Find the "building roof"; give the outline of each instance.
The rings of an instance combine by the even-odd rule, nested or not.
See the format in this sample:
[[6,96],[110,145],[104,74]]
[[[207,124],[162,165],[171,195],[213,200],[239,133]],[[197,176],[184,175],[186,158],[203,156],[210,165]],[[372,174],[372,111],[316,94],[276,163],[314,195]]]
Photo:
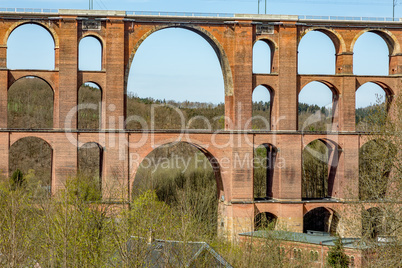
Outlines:
[[[157,239],[150,241],[144,238],[132,236],[126,243],[128,251],[136,254],[138,258],[140,258],[143,267],[201,267],[220,267],[231,268],[233,267],[206,242],[189,242],[165,240]],[[116,261],[113,266],[118,268],[120,261]]]
[[[269,238],[281,240],[312,244],[322,245],[327,246],[335,246],[334,241],[336,241],[338,237],[331,236],[327,233],[323,232],[317,232],[301,233],[282,231],[276,231],[261,230],[257,231],[244,233],[239,234],[240,236],[262,238]],[[361,240],[358,238],[342,238],[342,243],[345,248],[362,249],[364,246],[360,244]]]

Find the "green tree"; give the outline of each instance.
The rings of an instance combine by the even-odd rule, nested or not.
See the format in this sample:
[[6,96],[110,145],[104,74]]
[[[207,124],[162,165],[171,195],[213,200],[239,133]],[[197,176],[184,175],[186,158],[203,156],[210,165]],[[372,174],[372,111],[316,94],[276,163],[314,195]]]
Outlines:
[[328,253],[327,262],[329,266],[337,268],[347,268],[349,265],[349,260],[347,255],[345,254],[343,246],[342,240],[339,236],[334,242],[335,245],[332,247]]

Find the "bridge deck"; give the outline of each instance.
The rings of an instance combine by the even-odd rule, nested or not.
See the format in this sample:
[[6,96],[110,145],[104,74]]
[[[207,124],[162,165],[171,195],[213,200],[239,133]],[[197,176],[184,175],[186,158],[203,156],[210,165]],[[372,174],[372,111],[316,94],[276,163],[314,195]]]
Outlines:
[[154,11],[126,11],[104,10],[90,10],[68,9],[51,9],[29,8],[0,8],[0,14],[5,15],[15,15],[19,14],[26,15],[28,14],[36,16],[41,15],[58,15],[91,16],[97,17],[102,16],[111,16],[131,18],[150,18],[187,20],[192,19],[225,20],[224,21],[248,20],[271,21],[298,21],[302,22],[317,21],[345,22],[354,23],[387,23],[398,24],[402,23],[402,18],[378,17],[362,17],[340,16],[325,16],[303,15],[285,15],[263,14],[246,14],[224,13],[213,13],[191,12],[176,12]]

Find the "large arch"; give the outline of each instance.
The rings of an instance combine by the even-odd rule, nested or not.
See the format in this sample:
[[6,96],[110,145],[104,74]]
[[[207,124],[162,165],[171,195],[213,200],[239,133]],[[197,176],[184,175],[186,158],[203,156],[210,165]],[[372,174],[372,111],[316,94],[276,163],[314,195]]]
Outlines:
[[31,136],[29,137],[22,138],[16,141],[10,146],[9,153],[9,173],[13,174],[17,169],[21,171],[29,184],[33,187],[35,196],[49,196],[52,192],[53,164],[53,149],[49,143],[40,138]]
[[274,176],[276,160],[278,149],[272,144],[265,143],[255,148],[254,153],[254,163],[253,167],[254,181],[254,198],[260,198],[269,199],[273,197],[274,180]]
[[305,85],[302,85],[300,92],[298,94],[298,129],[302,131],[336,131],[338,127],[337,121],[339,93],[338,89],[332,84],[324,80],[319,80],[317,81],[313,81]]
[[136,197],[149,190],[153,190],[160,201],[165,202],[173,208],[187,213],[194,220],[201,223],[211,231],[216,232],[225,225],[221,218],[221,214],[224,197],[224,191],[219,164],[216,158],[208,151],[204,148],[196,144],[187,142],[175,142],[173,143],[167,143],[155,148],[142,159],[136,163],[140,163],[137,168],[132,183],[132,191],[131,197],[135,200]]
[[337,195],[336,184],[336,178],[337,170],[342,149],[336,142],[328,139],[317,139],[305,146],[302,153],[302,198],[306,200],[311,199],[317,199],[330,198]]
[[298,46],[298,74],[321,74],[334,75],[336,72],[336,55],[340,49],[340,40],[336,35],[331,32],[319,30],[314,30],[305,32]]
[[[201,129],[212,130],[225,128],[225,77],[225,72],[221,73],[224,59],[219,56],[219,49],[215,43],[200,30],[204,29],[197,30],[180,27],[162,27],[157,31],[151,31],[144,35],[142,39],[136,45],[129,73],[130,77],[126,86],[126,129],[144,129],[144,124],[139,123],[138,120],[145,121],[149,129]],[[153,61],[146,60],[145,55],[154,55]],[[211,80],[199,75],[203,71]],[[174,39],[169,37],[173,35],[177,37]]]
[[304,214],[303,219],[303,232],[305,233],[311,231],[322,232],[327,233],[333,235],[337,235],[338,224],[340,219],[337,213],[331,209],[323,207],[319,207],[311,210]]
[[[7,44],[7,69],[26,69],[49,70],[55,69],[56,63],[56,56],[55,49],[58,48],[58,42],[56,42],[55,33],[47,26],[41,23],[25,22],[13,25],[6,34],[5,40],[5,44]],[[26,32],[24,36],[20,36],[20,31],[24,32],[25,27],[33,28]],[[23,38],[30,38],[24,42]],[[27,37],[27,35],[33,34],[33,36]]]
[[193,26],[185,25],[187,26],[167,25],[157,26],[143,35],[135,45],[131,53],[130,57],[125,73],[125,91],[127,94],[127,86],[130,69],[132,63],[136,53],[142,43],[148,37],[155,32],[163,29],[174,28],[180,28],[192,31],[204,38],[211,46],[214,50],[220,62],[224,80],[225,96],[232,96],[234,88],[233,87],[233,79],[229,61],[225,51],[222,46],[219,42],[210,32],[206,30],[201,27],[192,25]]
[[12,84],[8,90],[8,103],[7,116],[8,128],[27,129],[49,129],[53,128],[54,102],[54,91],[50,84],[42,78],[30,76],[26,76],[19,79]]
[[[215,157],[211,152],[199,144],[182,141],[178,142],[176,140],[172,142],[166,140],[166,143],[160,144],[156,147],[150,148],[146,154],[147,155],[140,159],[139,158],[137,163],[141,165],[144,161],[144,159],[157,149],[169,148],[170,147],[178,144],[182,144],[189,145],[199,152],[203,154],[208,161],[212,168],[216,182],[217,188],[217,196],[219,199],[224,198],[225,189],[221,174],[221,169],[219,161]],[[138,168],[133,175],[131,174],[132,179],[131,182],[131,188],[133,189],[136,183],[136,179],[138,171]],[[130,191],[133,193],[135,190]]]

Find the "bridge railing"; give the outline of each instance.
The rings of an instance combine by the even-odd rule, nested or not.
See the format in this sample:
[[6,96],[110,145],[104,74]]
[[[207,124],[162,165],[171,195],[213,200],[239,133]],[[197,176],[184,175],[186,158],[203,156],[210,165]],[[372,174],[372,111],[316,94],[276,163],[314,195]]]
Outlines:
[[301,20],[318,20],[347,21],[368,21],[381,22],[385,22],[400,21],[399,17],[394,19],[393,18],[387,17],[359,17],[339,16],[316,16],[304,15],[300,15],[299,18]]
[[0,6],[0,12],[18,13],[53,13],[57,13],[60,11],[57,9],[50,9],[32,8],[1,8]]
[[235,14],[229,13],[207,13],[187,12],[169,12],[149,11],[126,11],[126,15],[130,15],[151,16],[162,16],[191,17],[235,17]]

